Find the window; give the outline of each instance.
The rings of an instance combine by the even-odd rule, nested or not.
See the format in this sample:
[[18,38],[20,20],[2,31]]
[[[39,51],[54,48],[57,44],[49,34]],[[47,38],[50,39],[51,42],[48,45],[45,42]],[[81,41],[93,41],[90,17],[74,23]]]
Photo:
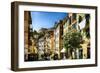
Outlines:
[[91,14],[86,14],[85,16],[86,20],[87,25],[89,23],[90,15]]
[[75,30],[76,28],[76,24],[73,24],[72,26]]
[[78,20],[79,24],[82,20],[82,16],[79,16],[79,22]]
[[68,27],[67,26],[67,21],[64,25],[64,28]]
[[71,17],[69,17],[69,25],[71,25]]
[[74,12],[72,18],[73,21],[76,20],[76,14]]

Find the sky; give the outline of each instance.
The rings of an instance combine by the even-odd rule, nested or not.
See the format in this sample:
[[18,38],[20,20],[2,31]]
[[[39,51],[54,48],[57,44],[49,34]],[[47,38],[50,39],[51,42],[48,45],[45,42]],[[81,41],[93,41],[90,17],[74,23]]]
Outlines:
[[57,12],[36,12],[32,11],[31,14],[32,22],[33,30],[37,30],[37,31],[42,28],[50,28],[54,26],[55,22],[57,22],[62,19],[64,19],[67,15],[67,13]]

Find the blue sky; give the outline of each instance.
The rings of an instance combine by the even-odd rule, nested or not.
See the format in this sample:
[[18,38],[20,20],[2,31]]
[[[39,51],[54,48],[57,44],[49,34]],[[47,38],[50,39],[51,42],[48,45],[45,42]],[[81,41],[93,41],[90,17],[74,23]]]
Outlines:
[[67,13],[55,12],[36,12],[32,11],[31,13],[32,21],[33,30],[37,30],[37,31],[42,28],[49,28],[53,27],[55,22],[57,22],[62,19],[66,17],[67,15]]

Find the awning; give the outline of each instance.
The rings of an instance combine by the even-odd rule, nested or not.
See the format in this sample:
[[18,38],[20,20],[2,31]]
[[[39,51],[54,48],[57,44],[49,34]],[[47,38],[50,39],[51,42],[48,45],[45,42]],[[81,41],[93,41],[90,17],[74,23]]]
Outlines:
[[67,52],[66,51],[66,49],[64,48],[60,51],[63,53]]
[[86,19],[83,20],[83,21],[78,24],[81,30],[82,29],[85,27],[86,23]]

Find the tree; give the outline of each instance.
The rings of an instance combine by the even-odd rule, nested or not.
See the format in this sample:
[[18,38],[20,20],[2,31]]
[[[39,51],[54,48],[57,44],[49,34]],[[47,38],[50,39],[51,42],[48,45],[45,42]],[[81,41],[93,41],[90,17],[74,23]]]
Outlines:
[[82,36],[80,32],[76,31],[69,31],[71,32],[67,32],[64,37],[64,44],[63,42],[64,48],[68,51],[69,50],[71,56],[72,54],[71,55],[72,51],[78,49],[76,48],[81,48],[81,45],[80,45],[82,42]]

